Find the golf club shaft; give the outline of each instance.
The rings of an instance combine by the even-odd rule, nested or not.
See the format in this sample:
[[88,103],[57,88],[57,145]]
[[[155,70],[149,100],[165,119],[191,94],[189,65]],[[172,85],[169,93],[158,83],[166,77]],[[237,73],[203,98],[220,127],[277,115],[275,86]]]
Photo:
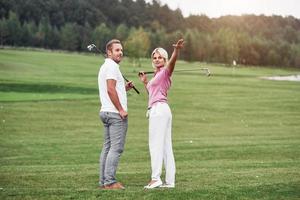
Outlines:
[[[193,71],[203,71],[203,70],[207,71],[207,74],[210,74],[209,70],[207,69],[209,68],[200,68],[198,69],[186,69],[178,70],[174,70],[174,72],[178,72]],[[142,73],[146,74],[153,74],[156,72],[152,71],[149,71],[145,72]],[[140,71],[138,75],[142,74],[141,73]]]
[[[137,94],[141,94],[140,93],[135,87],[134,85],[133,88],[136,92]],[[123,75],[122,75],[126,82],[129,82],[129,80]]]

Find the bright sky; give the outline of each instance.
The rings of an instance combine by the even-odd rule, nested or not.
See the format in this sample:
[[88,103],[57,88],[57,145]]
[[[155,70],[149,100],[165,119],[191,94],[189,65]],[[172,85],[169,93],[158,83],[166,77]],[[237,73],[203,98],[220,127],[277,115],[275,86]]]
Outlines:
[[[291,15],[299,19],[300,19],[300,0],[160,0],[162,5],[167,4],[172,10],[179,8],[182,12],[182,14],[186,17],[192,14],[199,15],[204,14],[211,18],[219,17],[225,15],[232,15],[253,14],[258,15],[263,14],[268,16],[273,15],[277,15],[286,16]],[[146,0],[146,2],[152,2],[152,0]]]

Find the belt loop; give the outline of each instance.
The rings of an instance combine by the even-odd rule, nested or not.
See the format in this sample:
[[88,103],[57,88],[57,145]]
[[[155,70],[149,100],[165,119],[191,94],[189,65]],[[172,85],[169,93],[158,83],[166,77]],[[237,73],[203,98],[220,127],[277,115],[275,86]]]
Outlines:
[[149,114],[150,114],[151,107],[148,107],[147,110],[146,114],[146,118],[149,118]]

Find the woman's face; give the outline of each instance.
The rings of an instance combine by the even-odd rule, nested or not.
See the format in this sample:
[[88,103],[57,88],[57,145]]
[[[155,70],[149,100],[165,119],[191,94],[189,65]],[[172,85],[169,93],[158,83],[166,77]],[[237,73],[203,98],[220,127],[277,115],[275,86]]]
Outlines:
[[154,65],[156,68],[160,68],[164,66],[165,64],[165,59],[157,52],[155,52],[152,57],[152,61]]

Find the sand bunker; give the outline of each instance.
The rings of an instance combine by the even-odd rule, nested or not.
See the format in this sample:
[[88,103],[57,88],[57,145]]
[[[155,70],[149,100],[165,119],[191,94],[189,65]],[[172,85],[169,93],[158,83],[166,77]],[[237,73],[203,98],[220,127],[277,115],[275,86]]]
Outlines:
[[300,75],[290,75],[288,76],[280,76],[264,77],[261,78],[269,80],[286,81],[300,81]]

